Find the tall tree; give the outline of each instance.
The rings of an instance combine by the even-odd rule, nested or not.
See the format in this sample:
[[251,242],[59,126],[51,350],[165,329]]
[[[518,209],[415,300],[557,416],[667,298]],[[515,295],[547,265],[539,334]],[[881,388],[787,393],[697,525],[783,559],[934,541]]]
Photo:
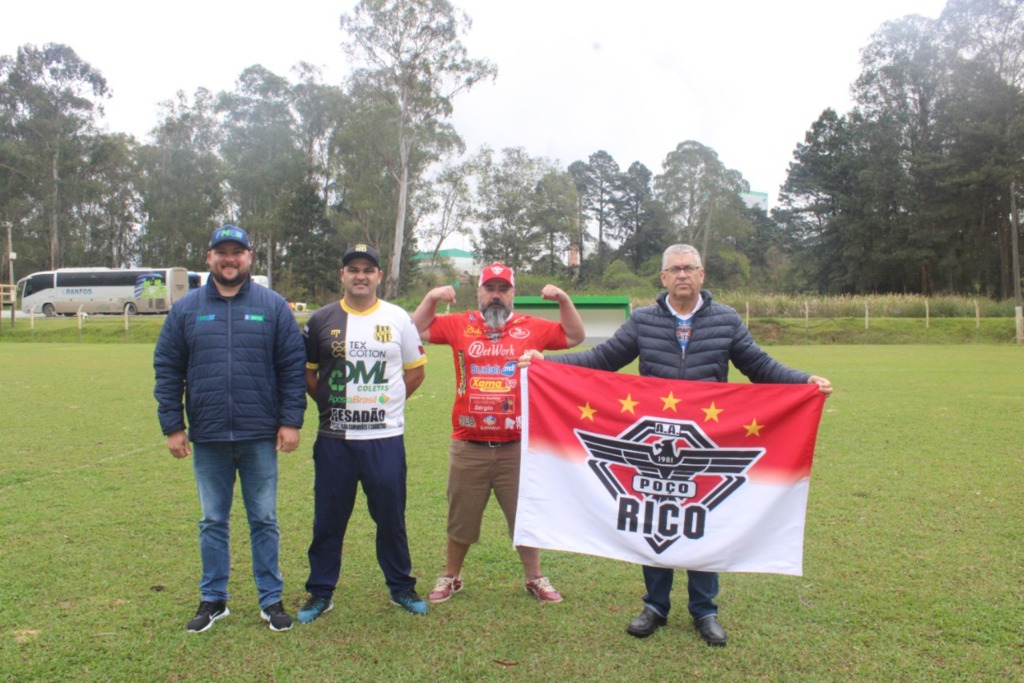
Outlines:
[[847,221],[847,213],[857,197],[853,125],[847,118],[827,108],[806,134],[804,142],[797,146],[780,196],[781,205],[774,215],[800,245],[804,277],[821,292],[852,291],[845,252],[843,224]]
[[82,253],[73,262],[114,267],[128,267],[138,262],[138,228],[142,218],[138,188],[138,171],[135,154],[137,144],[134,139],[123,134],[111,135],[94,136],[79,180],[85,201],[77,203],[78,225],[82,226],[83,231],[77,242]]
[[568,166],[568,172],[573,179],[576,190],[577,200],[575,211],[574,229],[572,238],[570,242],[570,268],[573,272],[574,279],[587,275],[581,271],[586,258],[586,246],[588,242],[592,242],[593,238],[588,231],[588,224],[587,193],[590,181],[590,170],[587,162],[577,160]]
[[[778,217],[791,226],[814,233],[803,255],[814,255],[813,279],[823,290],[840,292],[903,291],[930,293],[935,289],[1007,293],[1010,285],[1008,191],[1023,146],[1019,123],[1024,106],[1019,88],[1014,88],[1016,52],[1002,36],[1021,31],[1001,1],[951,2],[941,23],[913,15],[882,25],[862,53],[862,72],[852,89],[858,105],[846,118],[826,112],[809,134],[806,145],[798,147]],[[982,21],[976,16],[987,8],[999,16],[999,21]]]
[[939,19],[945,29],[948,44],[963,58],[985,64],[1013,89],[1024,90],[1024,5],[1018,0],[948,0]]
[[556,170],[550,162],[532,157],[521,147],[503,149],[500,160],[495,160],[492,150],[485,148],[480,151],[476,162],[480,170],[477,185],[477,199],[479,227],[479,239],[474,241],[476,252],[483,261],[499,261],[515,269],[526,268],[537,260],[544,247],[544,237],[535,220],[536,198],[535,194],[538,184],[546,173]]
[[151,264],[174,264],[197,270],[205,270],[205,254],[209,233],[226,214],[225,179],[223,165],[218,154],[221,141],[221,133],[213,93],[200,87],[191,98],[179,90],[175,99],[161,103],[162,119],[150,133],[150,143],[136,151],[140,177],[139,184],[144,220],[144,237],[139,244],[142,263]]
[[62,264],[60,221],[67,216],[74,197],[64,197],[66,185],[77,177],[92,137],[97,134],[96,124],[102,113],[102,100],[109,95],[106,81],[100,72],[78,56],[70,47],[60,44],[47,44],[40,48],[30,45],[20,46],[14,59],[0,60],[0,107],[10,139],[6,142],[8,171],[31,182],[21,185],[44,210],[35,219],[46,226],[49,249],[49,266],[54,269]]
[[424,196],[421,200],[425,212],[433,216],[431,224],[419,230],[419,234],[431,247],[431,262],[435,262],[442,245],[449,237],[458,234],[466,236],[473,234],[468,220],[472,211],[472,189],[470,185],[471,177],[476,171],[474,159],[465,162],[450,164],[441,169],[436,179],[422,188]]
[[[961,130],[967,126],[958,125],[962,121],[974,122],[975,140],[990,150],[988,161],[979,167],[987,177],[992,211],[988,213],[997,233],[1000,293],[1008,297],[1022,274],[1014,271],[1012,260],[1012,238],[1013,222],[1010,215],[1012,206],[1010,194],[1024,176],[1024,7],[1019,0],[949,0],[940,17],[950,49],[967,65],[958,71],[968,74],[969,98],[961,97],[950,103],[957,112],[948,119]],[[976,137],[989,138],[983,142]]]
[[573,177],[567,172],[550,167],[545,172],[541,163],[543,174],[534,186],[533,205],[531,209],[532,221],[544,242],[544,252],[534,265],[531,272],[538,272],[550,275],[560,275],[563,271],[563,259],[575,232],[575,208],[578,201],[578,197]]
[[340,261],[338,255],[343,252],[335,227],[329,218],[321,196],[322,187],[314,180],[308,180],[294,188],[277,211],[277,221],[282,227],[282,235],[287,241],[287,258],[279,260],[275,290],[288,293],[289,298],[306,301],[321,301],[333,298]]
[[[336,133],[337,154],[333,171],[339,193],[335,216],[336,224],[344,242],[365,242],[374,245],[382,254],[390,254],[394,236],[394,199],[396,195],[395,160],[395,109],[374,98],[367,97],[358,91],[352,94],[348,120]],[[420,159],[417,151],[410,156],[418,163]]]
[[292,105],[296,113],[299,144],[307,159],[307,181],[317,183],[325,213],[338,198],[339,189],[335,184],[336,179],[333,172],[338,151],[338,133],[348,120],[350,107],[349,97],[340,87],[323,83],[321,70],[307,63],[301,61],[294,69],[300,79],[293,87]]
[[340,26],[347,36],[343,45],[347,54],[363,65],[353,73],[352,79],[396,110],[397,193],[392,250],[385,288],[385,299],[398,292],[407,223],[406,218],[411,181],[411,157],[415,147],[452,113],[454,97],[482,80],[496,76],[496,68],[486,60],[470,59],[459,37],[472,25],[468,15],[456,11],[448,0],[360,0],[350,14],[341,15]]
[[705,259],[709,257],[709,247],[716,209],[729,208],[735,210],[740,193],[749,191],[749,185],[738,172],[725,167],[714,150],[696,141],[690,140],[681,143],[667,155],[663,163],[663,172],[654,178],[655,197],[664,205],[676,228],[677,239],[693,244],[702,250]]
[[619,165],[609,153],[602,149],[589,156],[585,165],[577,162],[570,166],[570,172],[576,181],[579,194],[588,216],[596,227],[596,276],[601,277],[610,249],[607,238],[613,230],[616,206],[620,199],[620,194],[623,182]]
[[217,107],[224,117],[224,137],[220,153],[225,162],[225,171],[236,212],[235,219],[248,229],[255,240],[254,249],[264,248],[266,273],[272,276],[278,256],[287,252],[288,234],[295,232],[278,223],[283,211],[307,178],[307,158],[299,144],[296,118],[292,106],[293,93],[290,82],[258,64],[245,69],[240,76],[234,91],[220,94]]
[[654,256],[661,253],[668,244],[669,223],[662,204],[653,199],[652,181],[653,173],[639,161],[632,163],[620,177],[619,200],[613,207],[614,218],[611,233],[612,237],[620,242],[618,255],[626,260],[634,272],[638,272]]

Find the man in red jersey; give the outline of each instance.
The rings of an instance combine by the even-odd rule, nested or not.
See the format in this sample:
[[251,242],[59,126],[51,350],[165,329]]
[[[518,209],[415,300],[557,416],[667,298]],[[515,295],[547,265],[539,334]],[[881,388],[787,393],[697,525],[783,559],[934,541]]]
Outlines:
[[[505,516],[510,535],[514,528],[519,482],[521,417],[518,358],[526,350],[563,349],[575,346],[584,340],[584,324],[567,293],[550,283],[543,288],[541,297],[559,302],[560,322],[513,313],[515,287],[513,270],[497,262],[484,269],[479,278],[478,296],[479,310],[438,316],[436,310],[439,302],[455,303],[455,289],[447,285],[430,290],[411,317],[425,342],[451,345],[456,368],[456,396],[452,412],[453,434],[449,449],[448,504],[446,570],[427,599],[432,602],[443,602],[462,589],[461,570],[470,546],[479,540],[482,517],[492,489]],[[560,602],[562,597],[540,570],[540,549],[517,546],[526,579],[525,590],[542,602]]]

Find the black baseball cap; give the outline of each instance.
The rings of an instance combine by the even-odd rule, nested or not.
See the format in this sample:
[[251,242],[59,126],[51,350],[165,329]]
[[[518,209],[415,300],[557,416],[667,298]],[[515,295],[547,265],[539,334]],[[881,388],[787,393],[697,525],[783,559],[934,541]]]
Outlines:
[[346,266],[351,261],[356,258],[364,258],[372,262],[376,268],[380,268],[380,260],[378,251],[372,247],[364,243],[358,243],[348,248],[344,254],[342,260],[342,266]]

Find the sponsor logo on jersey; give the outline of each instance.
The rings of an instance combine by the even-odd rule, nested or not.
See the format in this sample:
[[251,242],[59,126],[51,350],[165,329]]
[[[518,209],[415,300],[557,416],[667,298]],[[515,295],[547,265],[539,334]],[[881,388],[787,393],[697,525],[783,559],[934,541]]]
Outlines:
[[376,362],[369,366],[363,361],[347,361],[338,362],[328,378],[328,386],[335,391],[343,391],[346,384],[350,383],[357,384],[361,382],[367,385],[381,386],[387,388],[385,376],[386,362]]
[[476,391],[495,393],[507,393],[517,385],[517,381],[500,378],[474,377],[470,383],[470,388]]
[[362,410],[343,408],[332,408],[330,416],[330,430],[358,430],[383,428],[385,424],[385,410],[379,408]]
[[355,396],[337,395],[332,395],[328,398],[328,402],[334,404],[357,405],[369,405],[382,404],[386,403],[388,399],[387,395],[383,394],[375,396],[365,396],[359,395]]
[[357,341],[350,341],[346,355],[347,358],[376,359],[386,359],[387,353],[385,349],[374,348],[369,346],[369,342]]
[[518,358],[518,354],[515,346],[511,344],[504,345],[495,343],[486,343],[482,341],[474,341],[467,347],[467,353],[470,358],[496,358],[505,359]]

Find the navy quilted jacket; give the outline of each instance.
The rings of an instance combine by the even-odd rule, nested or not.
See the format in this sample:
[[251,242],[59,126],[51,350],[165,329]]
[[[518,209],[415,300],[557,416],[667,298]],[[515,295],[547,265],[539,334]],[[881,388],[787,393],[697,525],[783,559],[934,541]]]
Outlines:
[[158,416],[163,434],[185,429],[182,398],[184,392],[190,439],[195,442],[228,441],[275,438],[280,425],[301,428],[306,408],[305,350],[295,317],[282,297],[274,291],[248,281],[231,300],[220,296],[211,277],[204,287],[192,291],[173,305],[162,328],[154,354],[156,381],[154,393],[158,403]]
[[589,368],[616,371],[629,364],[639,356],[639,375],[671,379],[720,382],[728,381],[729,361],[754,383],[805,383],[811,375],[788,367],[773,359],[756,344],[736,311],[730,307],[714,302],[710,292],[702,291],[703,304],[692,319],[692,332],[684,358],[675,335],[676,320],[666,303],[667,292],[660,292],[656,304],[636,309],[627,321],[617,329],[612,338],[589,350],[548,356],[550,360]]

